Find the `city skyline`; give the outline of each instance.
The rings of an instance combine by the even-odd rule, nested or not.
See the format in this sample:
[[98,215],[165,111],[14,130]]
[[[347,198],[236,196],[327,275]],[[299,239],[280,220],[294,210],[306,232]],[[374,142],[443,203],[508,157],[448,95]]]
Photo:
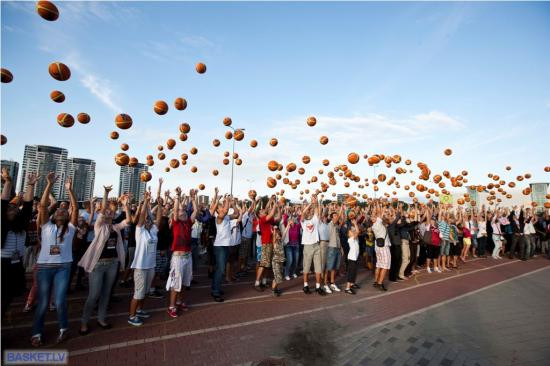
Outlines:
[[[59,3],[60,17],[55,23],[46,22],[35,14],[34,3],[2,2],[3,65],[14,73],[14,82],[2,85],[2,132],[9,140],[2,148],[2,157],[21,161],[23,145],[45,143],[63,147],[81,157],[93,157],[97,164],[94,195],[102,195],[101,187],[112,183],[117,190],[119,168],[113,161],[121,143],[130,144],[128,154],[144,162],[146,154],[155,156],[155,165],[149,168],[155,182],[162,176],[166,187],[196,188],[202,182],[210,194],[217,185],[223,193],[230,191],[230,165],[222,165],[223,151],[231,151],[231,141],[224,139],[223,117],[231,116],[234,127],[246,128],[244,141],[235,143],[243,166],[235,166],[235,194],[244,198],[251,187],[262,195],[286,189],[285,196],[296,200],[305,184],[294,190],[280,182],[273,190],[266,187],[267,162],[272,159],[284,165],[293,162],[306,168],[305,175],[291,174],[304,182],[319,170],[323,159],[330,159],[329,168],[347,162],[347,153],[400,155],[416,162],[426,162],[434,174],[448,169],[454,176],[466,168],[471,184],[487,184],[487,173],[498,174],[508,182],[529,172],[533,177],[520,186],[549,180],[542,167],[549,166],[545,134],[550,116],[550,74],[550,48],[549,5],[544,3],[428,3],[384,4],[376,3],[312,4],[288,3],[164,3]],[[62,112],[89,112],[92,122],[65,129],[56,124],[56,115]],[[71,68],[72,78],[65,82],[54,81],[46,72],[49,62],[62,61]],[[108,139],[117,113],[128,113],[135,120],[132,129],[120,131],[119,140]],[[348,190],[340,179],[327,193],[365,193],[373,198],[372,186],[360,190],[353,183]],[[351,167],[360,178],[375,178],[374,170],[363,160]],[[157,160],[157,145],[165,145],[168,138],[176,138],[176,146],[163,161]],[[163,173],[171,158],[179,158],[182,152],[190,155],[188,165]],[[165,117],[154,114],[152,106],[159,98],[168,102],[169,110]],[[186,142],[179,141],[179,124],[186,121],[192,126]],[[48,98],[53,89],[63,91],[68,99],[60,105]],[[187,98],[187,110],[179,112],[172,107],[175,97]],[[398,176],[402,186],[419,177],[417,171]],[[206,62],[207,72],[199,76],[193,69],[198,61]],[[305,122],[309,115],[317,116],[317,125],[309,128]],[[318,144],[321,135],[330,137],[327,146]],[[311,164],[302,166],[301,157],[311,155]],[[275,136],[279,141],[278,147],[270,147],[268,141]],[[395,174],[382,165],[376,173]],[[256,150],[248,146],[251,138],[259,141]],[[379,195],[394,190],[381,184]],[[307,27],[302,20],[306,13],[313,21]],[[222,141],[219,148],[212,147],[214,137]],[[395,191],[400,198],[408,194],[402,188]],[[442,155],[445,148],[454,150],[451,156]],[[198,147],[197,155],[188,154],[192,147]],[[197,173],[190,173],[190,166],[198,167]],[[250,35],[246,29],[258,29]],[[310,184],[310,191],[320,186]]]

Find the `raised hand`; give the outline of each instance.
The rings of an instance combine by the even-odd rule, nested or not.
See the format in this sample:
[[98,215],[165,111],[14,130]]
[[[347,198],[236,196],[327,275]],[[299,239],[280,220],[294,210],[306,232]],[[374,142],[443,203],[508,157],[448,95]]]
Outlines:
[[68,178],[67,178],[64,186],[67,191],[70,191],[72,188],[72,184],[73,182],[71,177],[70,177]]
[[27,178],[27,184],[30,185],[35,185],[38,180],[40,177],[40,175],[35,174],[37,173],[30,172],[32,173],[28,173]]
[[112,185],[107,185],[109,186],[103,186],[106,193],[110,192],[112,189]]
[[11,175],[10,177],[9,172],[7,168],[2,168],[2,174],[1,179],[2,177],[2,182],[6,182],[7,181],[11,182],[12,180]]
[[46,178],[47,178],[47,182],[50,184],[54,184],[55,182],[58,178],[58,176],[56,176],[54,172],[49,172]]

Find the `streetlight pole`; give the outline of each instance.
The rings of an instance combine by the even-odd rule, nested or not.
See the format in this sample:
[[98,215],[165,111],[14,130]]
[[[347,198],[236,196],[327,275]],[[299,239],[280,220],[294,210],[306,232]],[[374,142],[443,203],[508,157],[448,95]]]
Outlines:
[[[232,139],[232,156],[231,177],[231,186],[230,191],[231,197],[233,194],[233,190],[234,170],[234,162],[235,158],[234,156],[235,140],[234,135]],[[233,126],[227,126],[229,127],[233,130],[233,136],[236,130]],[[237,130],[245,131],[244,130],[246,129],[242,128],[241,128]]]

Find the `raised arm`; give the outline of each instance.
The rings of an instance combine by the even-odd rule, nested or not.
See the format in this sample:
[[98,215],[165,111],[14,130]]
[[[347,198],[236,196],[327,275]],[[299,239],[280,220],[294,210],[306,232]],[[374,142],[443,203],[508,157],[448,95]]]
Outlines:
[[192,223],[194,223],[196,219],[198,212],[198,204],[197,191],[192,189],[190,198],[192,206],[192,210],[193,210],[190,217]]
[[78,222],[78,205],[72,186],[73,183],[72,178],[69,177],[66,181],[65,184],[65,188],[69,194],[70,204],[71,208],[70,217],[70,221],[73,226],[76,226]]
[[230,219],[238,219],[240,215],[240,211],[236,204],[235,205],[235,200],[231,195],[229,199],[230,201],[231,208],[233,208],[233,213],[230,217]]
[[45,224],[48,220],[49,215],[48,208],[48,203],[49,199],[48,198],[51,190],[54,184],[58,177],[56,176],[54,172],[49,172],[46,178],[47,180],[47,184],[44,191],[40,202],[39,211],[39,216],[38,218],[41,224]]
[[267,222],[268,221],[272,219],[274,217],[276,209],[276,205],[272,204],[274,202],[274,197],[271,197],[268,203],[268,207],[272,203],[271,209],[266,217]]
[[209,210],[211,215],[214,215],[215,212],[217,207],[219,198],[218,197],[218,189],[216,186],[215,191],[215,195],[210,206]]
[[176,197],[174,203],[172,215],[172,219],[175,221],[179,220],[178,219],[178,213],[180,208],[181,202],[181,189],[182,188],[178,187],[176,189]]
[[151,197],[149,192],[145,192],[144,195],[143,205],[141,206],[141,210],[139,213],[138,219],[137,226],[140,227],[144,226],[149,209],[150,205],[150,201]]
[[2,168],[2,180],[4,183],[4,187],[2,188],[1,199],[5,201],[9,201],[11,197],[12,187],[13,189],[13,184],[12,179],[8,172],[7,168]]
[[108,199],[109,193],[112,189],[112,185],[108,185],[110,186],[104,186],[104,194],[102,202],[101,213],[103,215],[104,215],[108,205]]

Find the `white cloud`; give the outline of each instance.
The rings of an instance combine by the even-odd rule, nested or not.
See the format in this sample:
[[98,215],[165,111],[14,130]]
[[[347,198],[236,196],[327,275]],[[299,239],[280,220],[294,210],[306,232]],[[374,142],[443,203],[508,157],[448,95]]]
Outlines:
[[113,97],[114,93],[109,80],[101,78],[94,74],[86,73],[80,80],[83,86],[87,89],[112,111],[115,113],[120,113],[123,109],[117,104],[113,101]]

